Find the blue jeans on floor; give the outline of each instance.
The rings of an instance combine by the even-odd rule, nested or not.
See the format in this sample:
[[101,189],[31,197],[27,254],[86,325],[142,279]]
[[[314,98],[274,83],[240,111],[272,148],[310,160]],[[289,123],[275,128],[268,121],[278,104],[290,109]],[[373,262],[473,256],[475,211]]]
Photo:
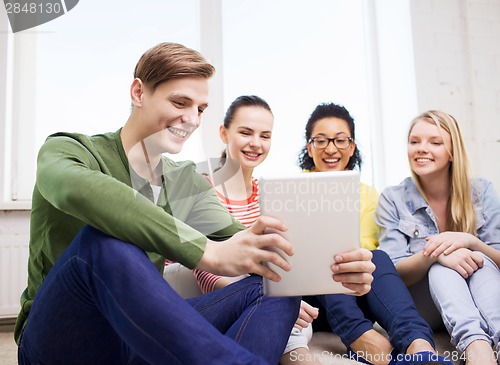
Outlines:
[[40,288],[36,296],[20,340],[18,355],[20,365],[27,364],[238,364],[277,364],[298,315],[300,298],[271,298],[263,296],[261,276],[251,276],[225,288],[187,301],[181,298],[166,282],[144,252],[136,246],[106,235],[87,225],[59,258]]
[[320,304],[325,310],[327,320],[331,330],[339,336],[345,345],[349,346],[364,333],[373,328],[373,323],[376,322],[387,331],[391,343],[398,353],[404,353],[409,345],[416,339],[425,339],[433,346],[435,346],[431,328],[419,314],[407,288],[397,272],[392,262],[386,253],[380,250],[373,250],[373,262],[376,266],[371,292],[360,297],[338,294],[316,296]]

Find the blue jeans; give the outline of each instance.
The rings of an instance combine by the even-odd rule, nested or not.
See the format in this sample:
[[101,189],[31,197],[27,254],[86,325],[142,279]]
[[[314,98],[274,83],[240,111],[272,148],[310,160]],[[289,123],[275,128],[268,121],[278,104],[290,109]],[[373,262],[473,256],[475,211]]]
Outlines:
[[388,333],[390,342],[399,353],[404,353],[409,345],[416,339],[424,339],[434,346],[431,328],[419,314],[407,288],[397,272],[392,262],[386,253],[380,250],[374,250],[372,260],[376,267],[371,291],[367,294],[360,297],[338,294],[316,296],[318,301],[325,311],[327,320],[331,330],[339,336],[345,345],[349,346],[364,333],[373,328],[373,323],[378,322]]
[[182,299],[166,282],[144,252],[136,246],[106,235],[87,225],[59,258],[38,291],[20,340],[18,355],[19,364],[188,364],[277,364],[298,315],[300,298],[271,298],[263,296],[261,277],[251,276],[226,288],[187,301]]

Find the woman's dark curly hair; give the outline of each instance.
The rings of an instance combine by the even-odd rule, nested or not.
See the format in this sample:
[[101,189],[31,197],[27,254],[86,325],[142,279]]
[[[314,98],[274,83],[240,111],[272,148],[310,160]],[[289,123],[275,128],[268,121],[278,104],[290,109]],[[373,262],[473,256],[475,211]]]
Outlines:
[[[307,122],[305,129],[305,134],[306,144],[301,151],[299,155],[298,162],[299,167],[303,170],[315,170],[315,165],[313,159],[308,155],[307,144],[312,135],[312,131],[317,121],[326,118],[330,118],[332,117],[341,119],[346,121],[348,125],[351,134],[351,138],[355,139],[355,126],[353,118],[345,107],[332,103],[324,103],[318,105],[312,113]],[[346,170],[352,170],[357,167],[361,171],[362,158],[358,148],[356,145],[354,152],[349,161],[346,167]]]

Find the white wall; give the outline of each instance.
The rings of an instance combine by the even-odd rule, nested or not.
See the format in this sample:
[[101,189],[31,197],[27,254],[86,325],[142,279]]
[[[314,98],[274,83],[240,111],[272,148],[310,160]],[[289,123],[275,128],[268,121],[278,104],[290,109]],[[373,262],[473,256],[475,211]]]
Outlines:
[[412,23],[413,30],[418,110],[422,111],[433,108],[441,109],[455,116],[461,124],[475,174],[490,179],[495,185],[496,189],[500,192],[500,24],[500,2],[496,0],[419,0],[411,1]]
[[2,274],[0,276],[0,318],[16,317],[19,310],[19,298],[26,285],[27,279],[27,263],[28,251],[27,246],[29,238],[29,217],[28,212],[18,211],[9,211],[11,212],[0,211],[0,269]]

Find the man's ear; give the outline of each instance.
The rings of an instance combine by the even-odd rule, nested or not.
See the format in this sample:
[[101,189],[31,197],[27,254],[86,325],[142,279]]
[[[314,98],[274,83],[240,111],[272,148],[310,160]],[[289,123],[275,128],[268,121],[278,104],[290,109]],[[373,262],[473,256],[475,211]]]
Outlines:
[[131,86],[130,91],[130,95],[132,103],[133,106],[137,107],[141,107],[142,105],[143,91],[144,93],[144,86],[142,82],[139,78],[135,78],[132,83]]
[[224,125],[221,125],[219,129],[219,133],[220,137],[224,144],[228,144],[228,140],[226,128],[225,129]]

